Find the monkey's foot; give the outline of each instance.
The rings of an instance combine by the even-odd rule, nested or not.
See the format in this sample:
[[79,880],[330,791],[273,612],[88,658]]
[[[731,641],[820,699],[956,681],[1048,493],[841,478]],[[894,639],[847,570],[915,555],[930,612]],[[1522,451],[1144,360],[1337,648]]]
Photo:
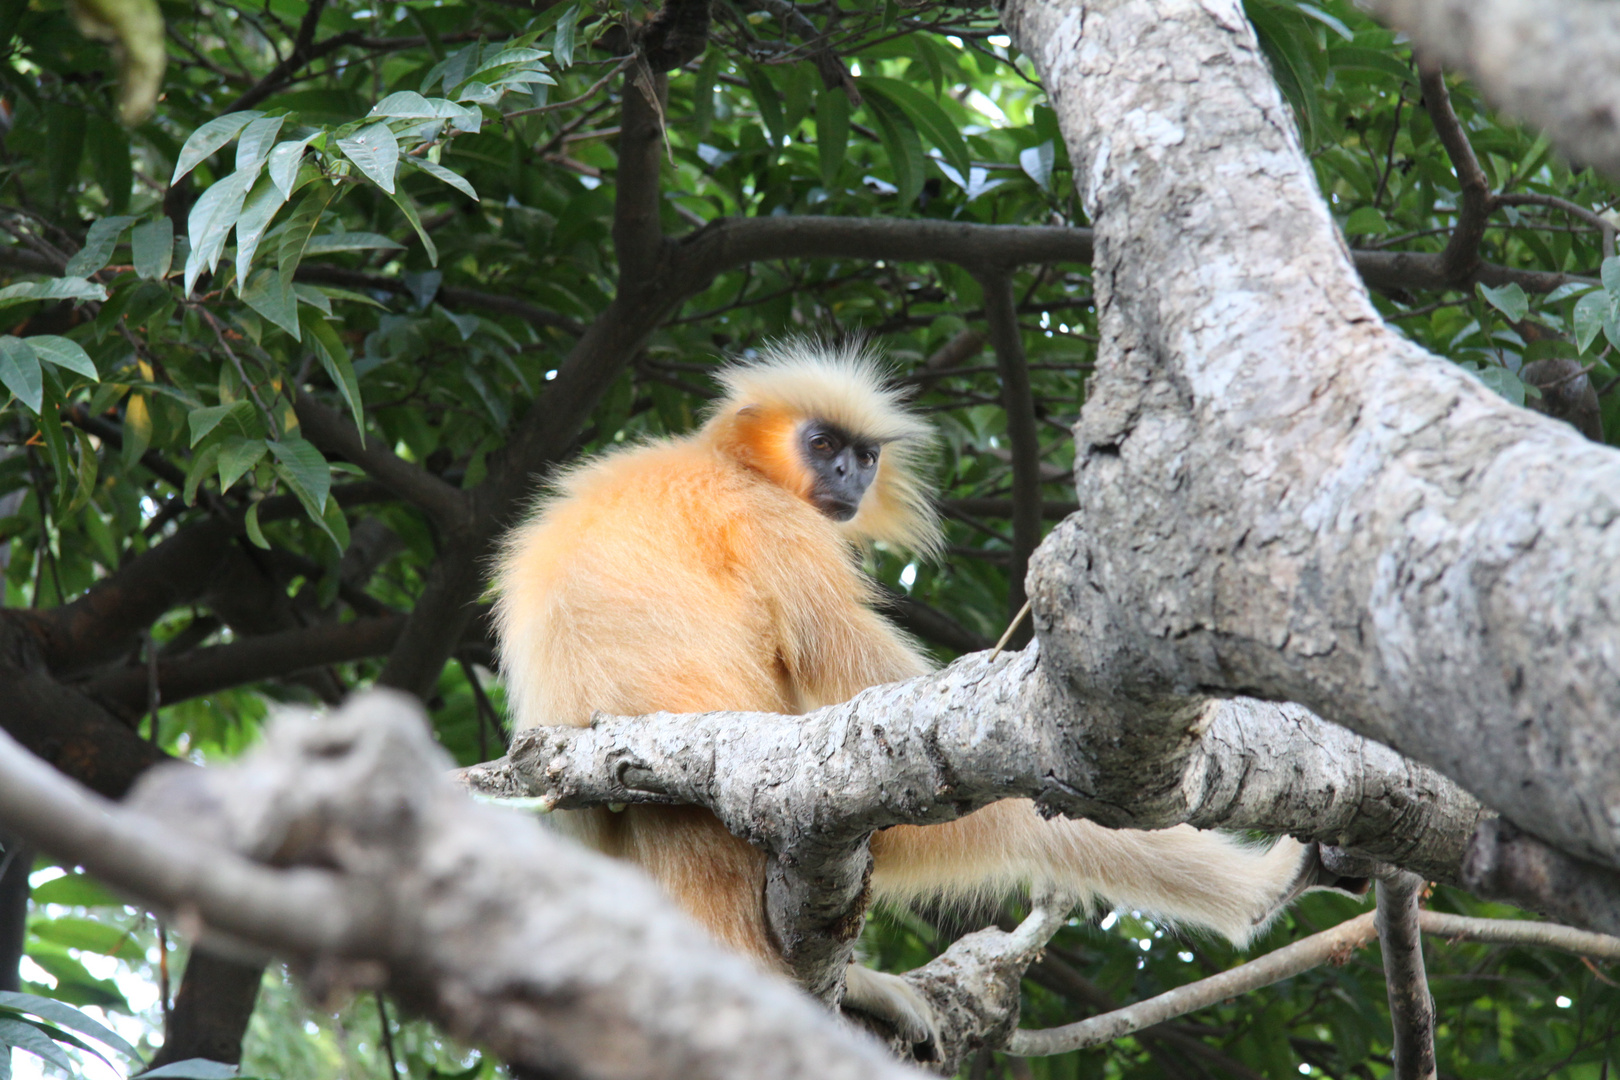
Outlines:
[[936,1026],[932,1010],[925,998],[909,983],[899,976],[874,970],[852,963],[847,970],[843,1008],[863,1013],[889,1026],[898,1036],[912,1045],[914,1057],[919,1061],[931,1061],[937,1058]]

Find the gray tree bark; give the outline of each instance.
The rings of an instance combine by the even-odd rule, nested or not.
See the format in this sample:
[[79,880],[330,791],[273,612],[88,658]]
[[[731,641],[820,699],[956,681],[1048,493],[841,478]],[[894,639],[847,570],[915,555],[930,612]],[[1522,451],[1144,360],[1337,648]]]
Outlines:
[[214,769],[167,766],[147,774],[125,809],[90,794],[0,734],[0,819],[44,849],[163,910],[190,934],[227,934],[238,951],[244,944],[288,956],[318,995],[378,987],[455,1035],[540,1074],[597,1078],[899,1078],[915,1075],[783,981],[718,948],[639,874],[571,844],[519,815],[476,805],[445,778],[449,759],[434,744],[418,705],[401,695],[373,694],[328,717],[285,716],[267,728],[264,743],[236,765]]
[[1072,0],[1067,3],[1008,2],[1004,22],[1035,63],[1055,105],[1095,230],[1094,263],[1102,340],[1092,392],[1076,431],[1078,513],[1057,528],[1036,556],[1029,584],[1045,661],[1061,679],[1142,707],[1119,736],[1122,757],[1161,760],[1185,739],[1166,704],[1194,694],[1245,694],[1296,702],[1434,767],[1540,838],[1585,859],[1620,867],[1620,636],[1620,455],[1493,395],[1468,373],[1417,348],[1383,325],[1352,268],[1237,0]]

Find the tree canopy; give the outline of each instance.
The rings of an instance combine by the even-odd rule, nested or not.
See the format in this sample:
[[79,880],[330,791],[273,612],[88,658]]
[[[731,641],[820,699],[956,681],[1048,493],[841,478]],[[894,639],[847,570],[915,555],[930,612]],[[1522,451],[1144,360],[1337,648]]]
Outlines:
[[[4,567],[0,727],[66,774],[113,798],[163,757],[220,763],[254,744],[274,703],[329,704],[376,683],[423,699],[437,739],[463,766],[500,756],[507,739],[483,596],[491,551],[554,467],[625,442],[687,431],[701,418],[717,366],[786,336],[865,337],[940,430],[936,472],[949,549],[937,565],[880,546],[869,562],[896,619],[947,660],[1010,639],[1022,646],[1025,571],[1042,534],[1075,508],[1073,425],[1085,405],[1098,350],[1092,235],[1054,108],[992,10],[944,4],[717,0],[713,4],[419,0],[366,6],[313,0],[29,2],[0,11],[0,281],[0,567]],[[1491,111],[1468,81],[1419,66],[1406,39],[1343,0],[1247,0],[1245,6],[1332,214],[1382,317],[1415,344],[1451,360],[1504,399],[1561,417],[1600,444],[1620,437],[1620,262],[1614,250],[1620,187]],[[86,1077],[137,1068],[169,1031],[163,1059],[242,1056],[242,1076],[496,1076],[505,1066],[368,997],[334,1014],[304,1004],[274,968],[253,1011],[257,969],[229,961],[180,976],[185,928],[160,924],[69,867],[8,838],[0,868],[0,987],[35,996],[0,999],[0,1075],[7,1045]],[[1028,1060],[983,1050],[963,1067],[971,1076],[1380,1077],[1391,1068],[1390,1009],[1377,946],[1099,1048]],[[1462,1078],[1607,1077],[1620,1010],[1610,971],[1578,957],[1524,945],[1432,941],[1426,953],[1440,1074]],[[1070,920],[1024,979],[1023,1027],[1051,1027],[1208,976],[1241,960],[1230,946],[1120,912]],[[919,967],[965,931],[1026,914],[1017,902],[1000,911],[877,912],[862,941],[871,962],[891,972]],[[1305,898],[1253,948],[1261,953],[1357,914],[1359,901],[1320,893]],[[1515,917],[1515,911],[1436,885],[1425,906],[1440,913]],[[135,1046],[90,1025],[100,1009]]]

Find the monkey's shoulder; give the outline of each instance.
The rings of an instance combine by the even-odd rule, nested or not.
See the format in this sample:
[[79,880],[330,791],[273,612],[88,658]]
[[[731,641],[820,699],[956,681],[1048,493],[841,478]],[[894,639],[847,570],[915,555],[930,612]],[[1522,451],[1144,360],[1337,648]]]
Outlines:
[[708,440],[696,436],[650,442],[604,454],[566,471],[539,504],[528,528],[563,532],[580,543],[588,536],[655,537],[661,545],[781,542],[844,545],[837,532],[808,502],[714,447]]

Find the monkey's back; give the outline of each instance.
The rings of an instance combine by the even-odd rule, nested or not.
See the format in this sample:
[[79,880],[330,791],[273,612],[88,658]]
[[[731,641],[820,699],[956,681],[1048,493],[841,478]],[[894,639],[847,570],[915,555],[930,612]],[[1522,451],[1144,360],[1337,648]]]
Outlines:
[[781,581],[797,579],[782,560],[848,560],[842,540],[810,506],[715,450],[700,436],[621,450],[565,474],[531,519],[511,534],[497,572],[501,656],[515,727],[587,723],[594,710],[620,714],[731,709],[795,712],[801,708],[783,665],[779,625]]

